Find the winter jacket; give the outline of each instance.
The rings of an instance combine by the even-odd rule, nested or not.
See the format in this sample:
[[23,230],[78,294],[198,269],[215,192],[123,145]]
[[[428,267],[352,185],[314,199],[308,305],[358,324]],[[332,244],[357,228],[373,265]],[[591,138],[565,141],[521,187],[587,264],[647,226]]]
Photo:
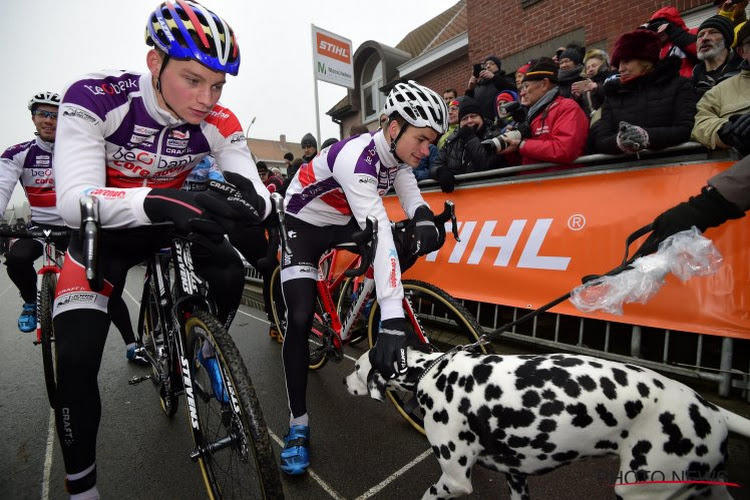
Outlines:
[[661,19],[666,21],[671,25],[665,30],[670,39],[662,46],[659,57],[663,60],[671,56],[675,56],[681,59],[680,71],[680,75],[687,78],[691,78],[694,65],[698,63],[696,43],[697,41],[697,28],[688,29],[678,10],[674,7],[670,6],[659,9],[650,17],[650,22]]
[[479,79],[475,88],[466,91],[466,95],[474,98],[479,104],[482,111],[482,115],[485,121],[490,122],[494,119],[496,114],[495,105],[495,101],[498,93],[504,90],[517,90],[515,83],[514,78],[503,71],[498,71],[494,76],[492,80],[487,80]]
[[692,138],[709,148],[713,149],[720,148],[725,149],[729,147],[721,141],[718,135],[718,130],[727,122],[729,117],[736,114],[742,114],[750,112],[750,65],[743,63],[741,73],[721,82],[706,92],[697,104],[697,112],[695,116],[695,124],[692,130]]
[[688,141],[694,122],[695,108],[697,97],[690,81],[679,75],[680,59],[671,57],[658,63],[652,72],[625,83],[618,78],[612,78],[606,81],[604,86],[605,100],[602,109],[602,117],[591,129],[591,145],[594,152],[608,154],[623,154],[616,142],[620,122],[624,121],[644,128],[649,136],[649,149],[661,149]]
[[496,136],[497,132],[485,126],[477,133],[469,127],[462,127],[458,129],[447,139],[443,148],[439,150],[432,167],[430,174],[433,179],[438,179],[438,171],[443,168],[449,169],[454,175],[471,172],[500,168],[506,165],[504,158],[481,145],[481,141]]
[[522,141],[518,151],[522,159],[521,164],[527,164],[549,162],[564,164],[569,164],[583,154],[589,130],[589,119],[574,100],[557,95],[547,106],[544,110],[537,113],[530,123],[532,137]]
[[574,96],[572,92],[572,84],[576,82],[582,81],[586,78],[580,75],[583,69],[583,65],[579,65],[568,71],[559,70],[558,75],[558,83],[559,93],[561,96],[575,100],[583,110],[587,117],[590,116],[592,110],[589,108],[588,104],[583,95]]
[[707,91],[719,83],[740,73],[740,65],[744,60],[738,56],[735,51],[730,49],[726,60],[720,67],[713,71],[707,73],[705,62],[701,62],[693,67],[692,82],[694,87],[699,98],[703,96]]
[[714,176],[708,180],[708,184],[716,188],[723,197],[744,211],[750,210],[750,155],[745,157],[726,170]]

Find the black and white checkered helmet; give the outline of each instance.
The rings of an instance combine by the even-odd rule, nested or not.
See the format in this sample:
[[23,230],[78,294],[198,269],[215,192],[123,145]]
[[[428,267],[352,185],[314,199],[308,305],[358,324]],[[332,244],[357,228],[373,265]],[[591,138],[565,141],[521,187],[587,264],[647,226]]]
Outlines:
[[432,90],[411,80],[406,83],[399,83],[394,86],[387,98],[384,108],[385,115],[392,116],[393,112],[398,114],[411,125],[415,127],[428,127],[433,129],[440,135],[446,132],[448,125],[448,108],[442,97]]
[[59,107],[60,105],[60,97],[58,93],[48,92],[41,92],[34,95],[31,99],[28,104],[28,109],[33,111],[36,105],[49,105]]

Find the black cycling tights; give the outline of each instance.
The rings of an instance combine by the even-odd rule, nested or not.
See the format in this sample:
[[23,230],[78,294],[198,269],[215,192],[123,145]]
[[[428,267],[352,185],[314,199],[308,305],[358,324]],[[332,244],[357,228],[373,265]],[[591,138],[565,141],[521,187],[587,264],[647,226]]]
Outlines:
[[[106,313],[106,295],[122,289],[128,269],[143,261],[160,248],[169,246],[169,240],[153,228],[139,228],[134,230],[102,234],[99,248],[100,252],[99,269],[107,284],[100,295],[90,291],[81,263],[81,245],[77,236],[72,239],[61,275],[56,298],[54,324],[56,338],[58,387],[55,402],[56,422],[67,474],[73,474],[83,471],[95,462],[96,437],[101,411],[97,377],[110,320]],[[205,242],[205,246],[193,244],[193,259],[196,271],[208,281],[211,296],[217,305],[219,319],[224,322],[233,317],[240,302],[244,281],[243,267],[238,255],[227,241],[218,244]]]

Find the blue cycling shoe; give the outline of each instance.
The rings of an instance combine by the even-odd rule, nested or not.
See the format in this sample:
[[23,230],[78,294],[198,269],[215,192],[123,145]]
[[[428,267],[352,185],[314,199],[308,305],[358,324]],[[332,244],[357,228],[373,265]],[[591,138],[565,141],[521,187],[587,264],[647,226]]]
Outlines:
[[32,332],[36,329],[37,325],[36,307],[36,303],[24,303],[21,314],[18,319],[18,327],[21,332],[27,333]]
[[229,402],[227,393],[224,386],[219,365],[215,357],[213,356],[204,358],[203,352],[200,348],[197,358],[206,371],[211,381],[212,388],[215,396],[218,401],[225,404]]
[[128,361],[138,365],[144,366],[149,365],[149,362],[143,353],[143,346],[134,345],[126,349],[126,357]]
[[309,439],[310,433],[309,426],[297,425],[291,426],[284,438],[284,447],[281,451],[280,467],[283,472],[290,475],[299,475],[305,473],[310,465],[309,454]]

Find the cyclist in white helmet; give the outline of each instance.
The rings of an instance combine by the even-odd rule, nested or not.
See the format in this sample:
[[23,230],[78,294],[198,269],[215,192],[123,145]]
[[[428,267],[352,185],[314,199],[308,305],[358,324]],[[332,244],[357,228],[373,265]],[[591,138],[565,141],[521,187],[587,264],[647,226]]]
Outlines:
[[285,195],[288,230],[294,235],[289,241],[291,252],[282,256],[282,289],[288,313],[286,332],[282,351],[290,410],[290,428],[284,439],[285,446],[281,453],[281,469],[288,474],[303,474],[309,466],[309,421],[306,405],[308,350],[307,335],[313,321],[318,260],[325,250],[336,244],[349,240],[353,232],[365,227],[367,216],[375,216],[379,221],[377,250],[373,262],[377,296],[381,312],[381,328],[376,345],[371,352],[373,366],[387,377],[406,368],[403,351],[406,338],[406,325],[402,305],[403,293],[398,255],[382,198],[393,186],[407,216],[414,222],[413,238],[406,252],[413,255],[422,255],[439,248],[440,234],[433,221],[433,213],[421,195],[412,171],[429,152],[429,145],[444,133],[448,125],[448,108],[440,95],[416,82],[398,83],[389,94],[384,111],[389,120],[378,131],[351,137],[327,147],[296,173]]

